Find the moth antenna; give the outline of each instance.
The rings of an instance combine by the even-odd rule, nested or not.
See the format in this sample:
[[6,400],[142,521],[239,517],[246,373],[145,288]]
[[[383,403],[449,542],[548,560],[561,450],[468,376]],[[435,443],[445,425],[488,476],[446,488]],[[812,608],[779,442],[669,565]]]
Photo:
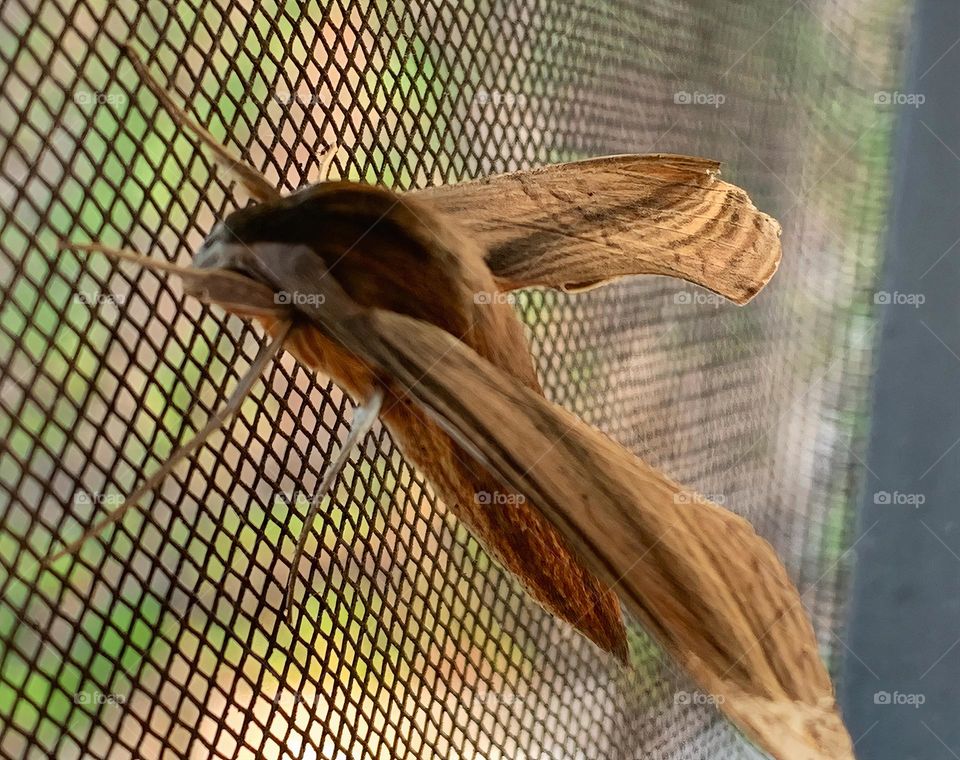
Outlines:
[[173,453],[163,465],[106,517],[88,529],[78,538],[42,561],[40,569],[45,569],[64,556],[75,553],[89,539],[99,535],[109,526],[119,521],[146,494],[152,491],[159,485],[178,463],[199,447],[214,432],[225,425],[237,412],[253,385],[268,364],[280,351],[292,325],[289,320],[278,325],[274,339],[262,347],[247,372],[240,380],[224,406],[212,415],[200,432]]
[[112,260],[130,262],[149,270],[178,276],[182,281],[187,294],[205,303],[214,303],[242,317],[270,316],[282,320],[289,318],[289,307],[278,303],[268,287],[237,272],[224,269],[202,269],[182,266],[143,255],[133,251],[109,247],[99,243],[76,243],[61,240],[59,249],[87,253],[100,252]]
[[337,476],[346,464],[349,456],[355,446],[360,443],[373,426],[380,412],[384,398],[381,389],[375,389],[371,397],[362,404],[356,407],[350,431],[346,440],[341,447],[334,462],[326,469],[320,484],[316,490],[309,506],[295,552],[292,560],[290,573],[284,597],[283,608],[288,611],[288,623],[293,626],[293,616],[292,599],[296,584],[298,568],[306,546],[306,542],[324,497],[331,489]]
[[147,86],[177,124],[192,134],[196,141],[208,149],[219,166],[243,185],[251,196],[258,201],[269,201],[279,199],[280,192],[259,172],[245,162],[217,140],[213,135],[190,116],[185,109],[177,104],[163,86],[154,77],[147,66],[128,41],[121,47],[141,79]]
[[131,250],[112,247],[99,243],[78,243],[66,240],[62,240],[58,242],[58,249],[86,253],[101,253],[113,260],[130,262],[147,269],[184,276],[194,276],[201,270],[198,270],[174,264],[161,259],[155,259]]

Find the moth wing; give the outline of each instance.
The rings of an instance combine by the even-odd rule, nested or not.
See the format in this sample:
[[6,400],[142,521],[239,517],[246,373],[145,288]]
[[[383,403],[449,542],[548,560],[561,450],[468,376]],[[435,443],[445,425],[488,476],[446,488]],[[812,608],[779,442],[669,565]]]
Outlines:
[[568,290],[583,290],[622,276],[638,274],[668,275],[692,282],[740,304],[748,302],[771,278],[780,262],[780,225],[771,217],[757,210],[744,190],[718,178],[719,162],[680,155],[656,154],[596,158],[496,176],[482,180],[415,191],[414,196],[453,220],[479,240],[487,249],[487,264],[504,290],[540,285]]
[[853,758],[851,743],[835,706],[830,680],[818,654],[817,642],[798,593],[771,547],[741,518],[683,488],[571,414],[516,382],[443,330],[409,317],[383,311],[353,317],[337,331],[400,392],[417,400],[449,434],[508,486],[540,507],[599,576],[618,591],[630,610],[718,703],[719,707],[774,757],[813,759]]

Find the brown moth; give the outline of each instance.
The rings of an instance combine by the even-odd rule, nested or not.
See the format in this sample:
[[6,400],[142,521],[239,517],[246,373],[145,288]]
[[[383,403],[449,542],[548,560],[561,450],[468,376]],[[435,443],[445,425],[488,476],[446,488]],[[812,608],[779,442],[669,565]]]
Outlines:
[[[111,514],[46,562],[51,562],[117,520],[236,409],[258,373],[284,347],[305,364],[331,375],[359,404],[350,435],[314,496],[305,523],[306,532],[350,447],[379,418],[444,501],[542,605],[623,661],[628,653],[617,596],[735,723],[774,757],[794,760],[853,758],[852,748],[798,593],[775,554],[746,521],[702,498],[677,499],[682,487],[542,395],[518,317],[502,299],[478,303],[477,294],[533,285],[578,289],[636,273],[668,274],[689,280],[743,304],[769,280],[779,260],[779,226],[755,208],[743,191],[718,179],[715,162],[679,156],[617,156],[405,194],[348,182],[324,182],[283,198],[255,171],[243,165],[177,108],[134,56],[134,65],[160,100],[262,203],[232,213],[209,237],[188,268],[94,245],[74,246],[180,275],[187,293],[261,324],[272,338],[223,410]],[[481,502],[476,495],[506,489],[518,497],[507,504]],[[303,550],[302,536],[292,567]]]

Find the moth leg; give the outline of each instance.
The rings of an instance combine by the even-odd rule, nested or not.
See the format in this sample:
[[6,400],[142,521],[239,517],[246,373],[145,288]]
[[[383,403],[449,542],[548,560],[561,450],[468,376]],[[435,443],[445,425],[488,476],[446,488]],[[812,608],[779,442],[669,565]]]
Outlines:
[[61,550],[50,555],[40,565],[45,569],[62,557],[77,552],[86,541],[102,533],[106,528],[122,519],[125,514],[136,505],[143,496],[157,488],[176,465],[199,447],[213,432],[222,427],[235,415],[254,384],[266,367],[282,349],[284,341],[292,325],[288,320],[278,326],[276,337],[262,347],[247,372],[240,380],[224,406],[210,417],[204,427],[188,442],[176,450],[165,463],[124,500],[118,508],[88,529],[76,540],[66,545]]
[[320,157],[320,165],[318,171],[318,176],[316,183],[327,182],[330,178],[330,172],[332,168],[333,161],[336,155],[338,148],[337,142],[333,142],[323,153]]
[[207,148],[220,168],[236,179],[255,200],[268,201],[279,199],[280,192],[258,171],[249,165],[214,138],[212,134],[191,117],[184,108],[177,104],[163,86],[153,76],[144,62],[137,54],[128,42],[122,49],[141,79],[177,124],[193,136],[197,144]]
[[350,454],[355,446],[360,443],[373,426],[381,410],[384,398],[383,392],[376,388],[368,400],[355,408],[351,429],[346,440],[341,447],[334,462],[327,468],[320,483],[313,496],[303,523],[302,531],[291,564],[291,568],[282,608],[288,611],[288,622],[293,625],[293,616],[292,599],[296,584],[297,571],[305,549],[306,542],[323,500],[332,487],[337,477],[346,464]]

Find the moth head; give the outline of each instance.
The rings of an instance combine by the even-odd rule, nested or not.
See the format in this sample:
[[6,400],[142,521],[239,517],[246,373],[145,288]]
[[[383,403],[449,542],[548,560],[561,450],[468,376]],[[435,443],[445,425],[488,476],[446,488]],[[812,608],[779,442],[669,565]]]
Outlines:
[[236,210],[217,225],[194,256],[193,266],[200,269],[220,268],[237,272],[272,288],[280,299],[294,307],[329,303],[330,289],[340,289],[358,306],[387,310],[423,319],[458,334],[468,327],[474,292],[479,288],[472,280],[489,273],[480,256],[464,257],[462,241],[451,231],[450,225],[425,208],[384,188],[343,182],[326,182],[284,197]]
[[[317,253],[313,244],[317,225],[311,222],[311,204],[298,193],[277,200],[263,202],[234,211],[215,226],[193,258],[193,266],[200,269],[220,268],[233,270],[269,284],[269,270],[265,273],[258,270],[277,256],[294,256],[309,252]],[[318,259],[316,264],[321,265],[323,259]]]

